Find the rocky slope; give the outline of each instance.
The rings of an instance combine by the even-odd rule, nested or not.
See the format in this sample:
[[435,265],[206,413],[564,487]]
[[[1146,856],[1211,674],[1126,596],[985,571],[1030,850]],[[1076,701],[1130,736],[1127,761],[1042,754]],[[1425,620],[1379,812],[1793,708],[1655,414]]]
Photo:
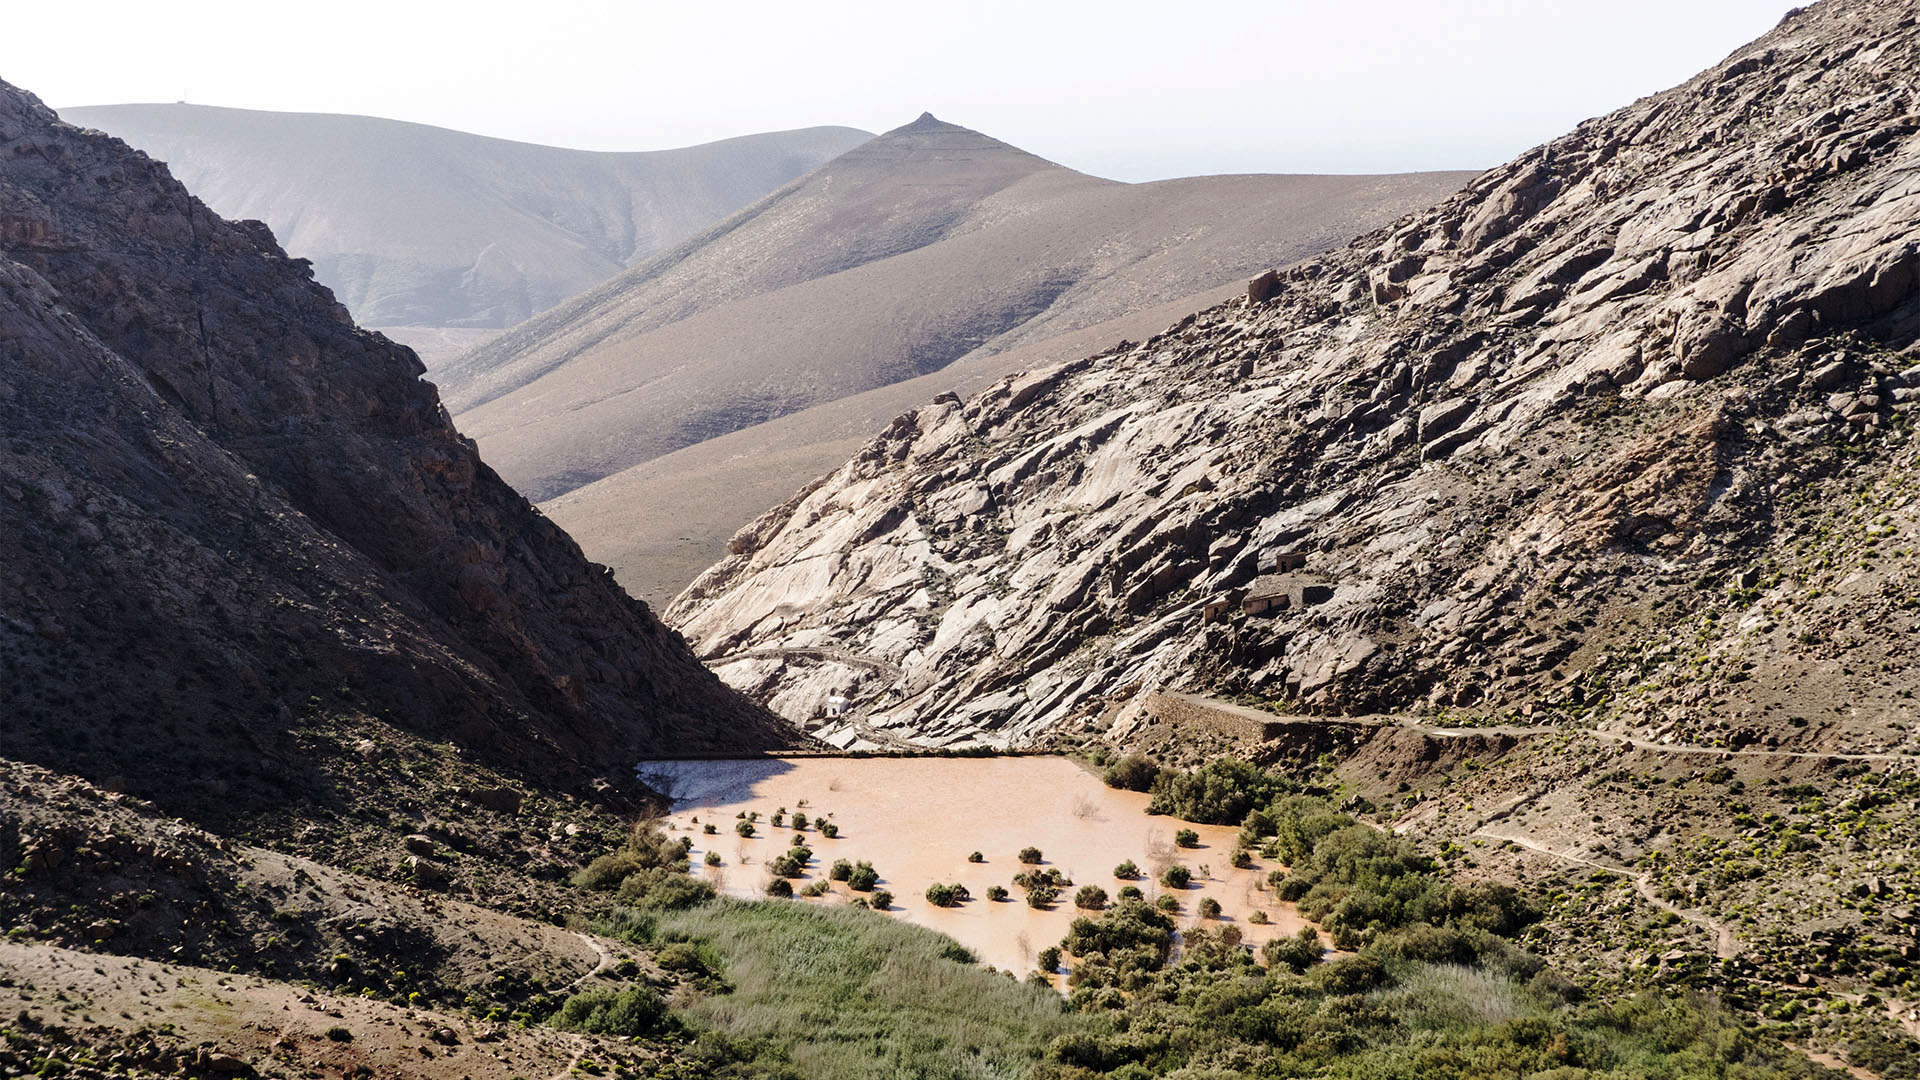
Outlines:
[[[1076,725],[1124,729],[1143,721],[1144,690],[1165,686],[1249,697],[1279,709],[1342,713],[1448,710],[1458,717],[1564,718],[1681,742],[1914,751],[1919,458],[1911,435],[1920,377],[1920,37],[1912,4],[1885,0],[1817,4],[1686,84],[1596,120],[1479,178],[1465,191],[1152,338],[906,413],[852,461],[753,524],[668,613],[727,678],[792,718],[812,721],[835,689],[851,691],[855,715],[820,727],[835,742],[1024,743]],[[1280,553],[1300,552],[1305,566],[1273,581]],[[1248,614],[1267,593],[1292,603]]]
[[365,771],[304,741],[329,724],[409,731],[522,777],[573,785],[648,748],[761,744],[784,737],[778,724],[702,670],[683,642],[493,474],[451,424],[413,354],[355,326],[302,260],[288,259],[262,223],[222,221],[152,160],[113,138],[67,126],[24,90],[0,84],[0,562],[0,757],[37,761],[149,796],[172,811],[208,820],[296,803],[349,804]]
[[222,216],[264,220],[290,253],[313,260],[317,280],[331,288],[362,324],[372,326],[503,328],[530,317],[672,246],[872,136],[853,128],[825,127],[752,135],[698,146],[652,152],[600,153],[528,144],[373,117],[243,110],[182,104],[109,105],[63,109],[63,120],[111,133],[168,165],[174,175]]
[[1302,258],[1454,190],[1468,178],[1459,173],[1375,177],[1215,176],[1133,186],[1090,177],[930,115],[867,142],[754,206],[434,372],[459,423],[509,481],[541,501],[662,454],[815,405],[944,368],[973,354],[999,352],[1218,285],[1272,260]]

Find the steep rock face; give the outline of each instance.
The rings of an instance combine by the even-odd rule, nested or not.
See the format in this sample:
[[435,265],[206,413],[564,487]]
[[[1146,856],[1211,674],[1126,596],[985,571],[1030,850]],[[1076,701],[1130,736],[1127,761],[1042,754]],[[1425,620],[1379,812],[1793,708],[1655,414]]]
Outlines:
[[302,750],[304,729],[339,714],[404,726],[524,775],[559,780],[582,767],[618,775],[623,759],[650,748],[760,744],[783,737],[781,725],[704,672],[680,640],[491,472],[453,428],[413,354],[361,330],[259,222],[225,222],[192,197],[158,164],[115,139],[66,126],[28,93],[0,83],[0,527],[0,753],[123,783],[168,804],[199,811],[213,795],[228,809],[353,786],[352,769]]
[[[793,719],[814,722],[835,690],[853,698],[852,717],[817,722],[833,742],[1025,743],[1067,724],[1138,724],[1145,690],[1166,687],[1248,695],[1285,708],[1325,712],[1455,709],[1568,716],[1702,742],[1808,738],[1872,747],[1911,738],[1915,576],[1912,415],[1920,391],[1920,205],[1920,35],[1910,3],[1857,0],[1796,11],[1773,32],[1687,84],[1596,120],[1481,177],[1458,196],[1270,281],[1265,302],[1230,301],[1143,343],[1004,381],[967,404],[950,397],[901,417],[854,460],[749,527],[668,612],[725,677]],[[1872,626],[1873,654],[1858,669],[1828,641],[1852,626]],[[1836,565],[1835,531],[1871,537],[1863,566]],[[1305,557],[1278,575],[1281,552]]]

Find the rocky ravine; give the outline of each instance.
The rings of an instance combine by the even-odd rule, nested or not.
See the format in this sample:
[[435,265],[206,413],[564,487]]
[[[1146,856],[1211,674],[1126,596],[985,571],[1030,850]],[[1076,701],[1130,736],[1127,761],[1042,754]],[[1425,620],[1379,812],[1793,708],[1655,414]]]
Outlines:
[[[667,613],[726,678],[792,719],[814,722],[837,688],[854,700],[850,717],[817,722],[832,742],[1027,743],[1074,724],[1126,729],[1156,686],[1250,696],[1282,708],[1330,713],[1448,709],[1463,718],[1538,710],[1674,741],[1735,745],[1754,740],[1871,751],[1914,746],[1917,461],[1911,433],[1920,374],[1920,35],[1911,3],[1857,0],[1814,5],[1689,83],[1598,119],[1483,176],[1450,201],[1370,235],[1145,342],[1005,381],[968,403],[948,398],[901,417],[855,459],[750,526]],[[1292,584],[1294,606],[1248,615],[1247,595]],[[1291,581],[1263,580],[1284,550],[1305,555]]]
[[65,125],[28,93],[0,83],[0,502],[0,756],[44,762],[149,796],[175,812],[205,815],[354,791],[355,767],[301,750],[302,731],[341,714],[405,729],[527,778],[567,784],[582,762],[629,760],[644,748],[763,745],[784,736],[776,721],[704,672],[682,641],[492,473],[452,425],[412,353],[357,328],[301,260],[288,259],[263,224],[220,220],[155,162],[115,139]]

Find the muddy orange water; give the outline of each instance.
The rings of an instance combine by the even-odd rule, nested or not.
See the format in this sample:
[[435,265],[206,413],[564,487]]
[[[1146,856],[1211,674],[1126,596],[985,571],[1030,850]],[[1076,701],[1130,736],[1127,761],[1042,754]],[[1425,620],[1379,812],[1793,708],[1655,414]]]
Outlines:
[[[810,758],[642,763],[637,770],[642,779],[675,800],[666,826],[675,834],[691,836],[694,867],[728,895],[761,898],[771,877],[764,865],[789,848],[796,830],[770,827],[772,813],[802,811],[811,821],[803,836],[814,854],[805,877],[792,882],[796,891],[826,875],[834,860],[871,861],[894,900],[892,915],[945,932],[976,952],[983,963],[1021,973],[1033,970],[1038,950],[1060,942],[1078,912],[1071,901],[1079,886],[1095,883],[1114,897],[1121,886],[1135,884],[1152,899],[1165,892],[1177,896],[1176,926],[1237,926],[1251,945],[1306,925],[1292,906],[1278,901],[1263,884],[1276,863],[1257,857],[1251,870],[1230,866],[1237,828],[1194,824],[1146,814],[1147,795],[1111,789],[1075,762],[1057,757],[978,758]],[[1029,845],[1041,849],[1046,867],[1059,867],[1072,882],[1051,910],[1031,909],[1011,878],[1025,869],[1016,854]],[[923,897],[929,884],[963,883],[974,899],[955,908],[937,908]],[[1183,890],[1158,885],[1159,871],[1175,862],[1188,866],[1194,882]],[[1131,883],[1114,877],[1113,868],[1128,859],[1149,876]],[[736,836],[737,813],[759,812],[754,838]],[[833,893],[804,903],[846,903],[854,895],[843,882],[832,882]],[[1201,920],[1196,912],[1201,897],[1212,897],[1222,905],[1222,918]],[[1201,834],[1198,848],[1175,848],[1174,833],[1188,827]],[[826,840],[812,823],[824,818],[839,826],[839,838]],[[990,885],[1007,886],[1011,899],[999,903],[985,899]],[[709,849],[722,857],[719,868],[703,865]],[[1255,910],[1268,914],[1266,926],[1248,921]],[[719,828],[718,836],[703,833],[708,822]],[[967,861],[976,849],[985,862]]]

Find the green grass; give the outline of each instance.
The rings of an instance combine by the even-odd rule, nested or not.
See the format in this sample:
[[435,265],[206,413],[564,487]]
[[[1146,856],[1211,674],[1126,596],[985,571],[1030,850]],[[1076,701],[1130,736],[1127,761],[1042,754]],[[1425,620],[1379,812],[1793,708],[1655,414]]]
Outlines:
[[786,903],[722,900],[685,911],[660,914],[657,932],[660,939],[705,940],[719,954],[730,993],[701,998],[681,1011],[691,1020],[742,1042],[788,1047],[792,1064],[805,1076],[836,1080],[912,1078],[930,1080],[1024,1077],[1035,1067],[1050,1039],[1083,1026],[1087,1021],[1065,1013],[1059,995],[955,959],[966,954],[947,936],[866,911]]

